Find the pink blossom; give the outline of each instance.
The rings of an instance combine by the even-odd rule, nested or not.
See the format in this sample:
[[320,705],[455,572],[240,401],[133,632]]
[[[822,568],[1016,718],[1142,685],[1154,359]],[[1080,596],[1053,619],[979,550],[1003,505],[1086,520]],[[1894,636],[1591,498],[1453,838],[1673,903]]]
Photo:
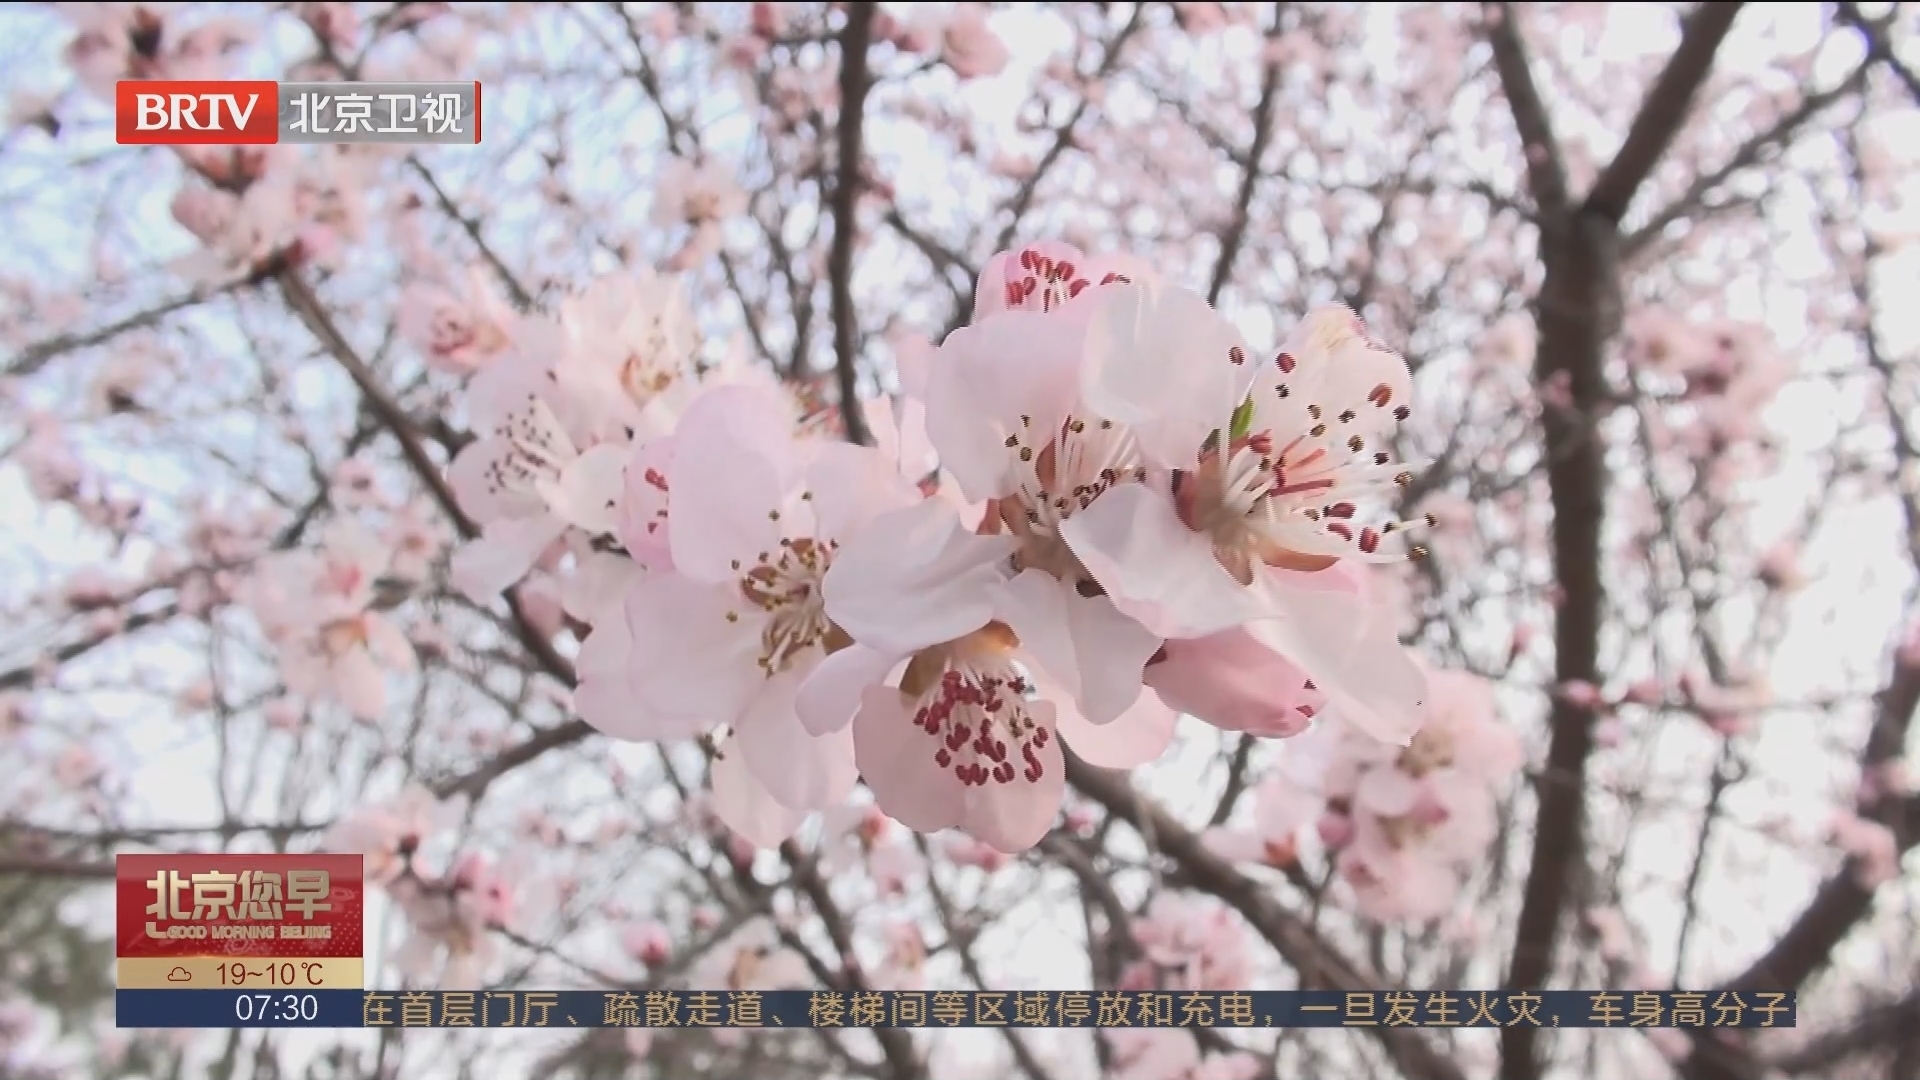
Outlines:
[[1622,703],[1630,703],[1646,707],[1657,707],[1665,701],[1666,693],[1659,681],[1652,679],[1642,679],[1630,684],[1624,692],[1621,699]]
[[961,80],[999,75],[1005,68],[1011,56],[1006,45],[987,23],[987,7],[983,4],[963,2],[953,5],[941,31],[941,56]]
[[342,510],[359,511],[381,506],[386,498],[379,489],[377,469],[372,462],[364,458],[349,458],[336,465],[330,486],[335,505]]
[[[1253,818],[1248,827],[1221,826],[1210,829],[1202,836],[1209,848],[1223,857],[1236,861],[1259,863],[1274,867],[1287,867],[1297,859],[1299,832],[1320,814],[1321,802],[1310,793],[1277,772],[1271,772],[1252,790]],[[1337,848],[1345,840],[1321,830],[1322,843]]]
[[230,76],[229,57],[253,38],[252,26],[236,18],[217,18],[183,29],[171,4],[63,3],[55,7],[74,24],[77,32],[66,47],[65,58],[84,86],[104,99],[112,99],[115,82],[124,79],[212,79]]
[[1593,726],[1593,736],[1596,746],[1607,749],[1616,748],[1623,742],[1627,730],[1625,724],[1614,716],[1606,716],[1597,720]]
[[63,592],[63,600],[68,607],[76,611],[84,611],[115,604],[128,588],[127,584],[106,567],[96,565],[83,568],[75,572],[67,579]]
[[159,357],[140,349],[130,349],[115,354],[104,364],[90,389],[89,397],[95,410],[104,415],[142,412],[141,395],[153,380],[162,362]]
[[708,806],[712,813],[746,848],[746,860],[750,860],[753,849],[776,847],[793,835],[806,820],[806,812],[790,808],[775,798],[746,762],[746,755],[737,738],[730,734],[715,743],[713,759],[709,774]]
[[672,953],[671,937],[664,925],[650,920],[627,927],[622,936],[622,944],[627,953],[637,961],[651,968],[662,964]]
[[1797,547],[1790,542],[1782,542],[1770,548],[1762,555],[1758,570],[1761,581],[1770,587],[1785,592],[1797,591],[1806,584],[1807,579],[1799,564]]
[[514,352],[482,370],[469,389],[469,405],[482,438],[462,450],[449,468],[449,481],[465,510],[483,525],[482,536],[455,555],[455,582],[472,598],[482,601],[517,581],[570,527],[603,536],[619,530],[618,502],[633,439],[643,443],[671,430],[678,413],[674,395],[690,385],[695,341],[691,317],[677,283],[642,274],[631,278],[605,278],[568,303],[557,320],[526,320],[518,326]]
[[1141,988],[1199,991],[1242,989],[1251,982],[1249,932],[1237,912],[1216,899],[1187,897],[1176,893],[1162,893],[1155,897],[1144,916],[1133,921],[1132,934],[1150,971]]
[[1493,364],[1511,368],[1527,369],[1532,365],[1536,346],[1536,332],[1531,320],[1522,315],[1513,315],[1496,322],[1487,332],[1485,357]]
[[1755,715],[1767,709],[1774,702],[1771,688],[1762,674],[1735,672],[1729,673],[1726,685],[1717,684],[1709,677],[1697,672],[1688,672],[1681,677],[1679,688],[1683,697],[1696,709],[1702,720],[1717,733],[1727,737],[1737,736],[1749,730]]
[[1112,1064],[1107,1080],[1183,1080],[1201,1063],[1201,1054],[1193,1036],[1185,1031],[1168,1028],[1124,1028],[1100,1032],[1112,1047]]
[[873,968],[869,982],[875,990],[918,991],[926,988],[925,967],[927,956],[926,944],[919,926],[911,920],[901,919],[887,923],[882,932],[885,949],[880,963]]
[[708,951],[688,974],[688,984],[698,989],[771,991],[807,988],[815,983],[812,974],[801,955],[781,944],[776,926],[767,918],[757,918],[744,925],[726,940]]
[[99,783],[106,773],[105,765],[90,747],[76,742],[68,745],[53,759],[52,766],[53,781],[62,791],[81,792]]
[[468,272],[458,291],[424,280],[409,284],[396,302],[397,330],[402,338],[417,349],[431,366],[460,376],[477,370],[503,354],[512,342],[516,317],[478,267]]
[[1096,413],[1128,427],[1140,454],[1139,464],[1167,471],[1170,492],[1149,484],[1119,484],[1063,524],[1064,537],[1118,606],[1168,637],[1197,637],[1241,624],[1266,646],[1297,664],[1346,718],[1388,741],[1403,742],[1417,721],[1424,686],[1419,670],[1397,641],[1397,628],[1342,568],[1330,584],[1316,579],[1339,564],[1408,558],[1407,524],[1354,518],[1386,508],[1380,494],[1405,478],[1385,446],[1412,393],[1405,361],[1369,339],[1351,311],[1328,307],[1311,312],[1271,364],[1256,363],[1235,329],[1194,292],[1154,282],[1122,282],[1090,293],[1094,306],[1082,377],[1083,394]]
[[1920,788],[1908,762],[1903,758],[1894,758],[1870,767],[1863,771],[1857,802],[1868,804],[1883,798],[1903,798],[1911,796]]
[[1011,860],[1007,854],[973,837],[956,833],[943,839],[942,850],[948,860],[956,865],[975,867],[990,874],[1006,866]]
[[1592,710],[1603,704],[1603,698],[1599,688],[1590,682],[1582,680],[1574,680],[1562,684],[1556,688],[1556,696],[1574,707]]
[[392,549],[389,571],[395,578],[419,583],[427,578],[433,564],[452,538],[452,531],[445,521],[423,503],[415,502],[406,505],[393,515],[386,528],[386,538]]
[[[1174,713],[1133,682],[1133,700],[1099,726],[1076,710],[1065,693],[1030,696],[1047,685],[1040,672],[1074,671],[1074,652],[1066,626],[1099,626],[1046,607],[1065,597],[1045,571],[1027,571],[1008,583],[999,574],[1008,538],[975,536],[960,530],[950,508],[932,499],[884,515],[843,545],[825,581],[826,613],[857,642],[824,662],[801,691],[800,714],[811,731],[839,731],[851,723],[859,767],[886,813],[922,833],[957,826],[1009,854],[1030,848],[1052,824],[1064,796],[1064,763],[1058,736],[1065,734],[1089,762],[1127,768],[1158,757],[1172,736]],[[1085,655],[1118,658],[1128,668],[1147,657],[1124,636],[1114,646]],[[1038,662],[1017,627],[1023,627],[1049,651]],[[1103,693],[1127,686],[1118,680],[1093,687]],[[1032,588],[1014,594],[1024,578]]]
[[436,984],[440,989],[477,990],[498,954],[498,944],[493,932],[511,927],[515,913],[515,897],[508,877],[487,857],[474,851],[459,857],[451,871],[443,877],[402,876],[390,883],[387,889],[408,919],[410,934],[395,954],[395,964],[410,982]]
[[627,676],[638,707],[615,734],[631,738],[680,739],[720,724],[735,727],[746,766],[779,802],[796,810],[822,809],[842,801],[855,782],[852,736],[844,732],[811,734],[794,713],[801,684],[837,647],[820,588],[843,542],[885,509],[918,500],[880,453],[843,443],[794,439],[786,402],[758,388],[743,386],[710,389],[689,410],[667,470],[667,489],[673,493],[668,527],[674,569],[645,575],[629,592],[624,605],[632,644]]
[[[1426,923],[1443,915],[1459,891],[1461,872],[1482,855],[1495,836],[1497,789],[1523,765],[1523,748],[1517,736],[1497,719],[1491,685],[1465,672],[1437,670],[1427,673],[1430,696],[1424,707],[1424,723],[1405,748],[1383,744],[1334,716],[1301,737],[1265,784],[1292,785],[1321,799],[1327,809],[1318,826],[1323,844],[1336,851],[1335,863],[1361,914],[1378,922]],[[1283,823],[1303,817],[1306,807],[1289,805]]]
[[1199,638],[1168,640],[1144,670],[1144,681],[1168,707],[1226,730],[1282,739],[1303,732],[1327,700],[1295,665],[1264,645],[1244,629],[1238,628]]
[[262,707],[264,718],[269,725],[277,730],[292,731],[299,728],[304,718],[304,709],[298,701],[290,698],[282,697],[268,702]]
[[338,519],[328,527],[320,550],[286,552],[262,563],[249,585],[247,602],[269,640],[278,647],[281,675],[292,692],[306,698],[329,698],[340,701],[360,720],[371,721],[385,713],[388,673],[410,673],[416,665],[415,655],[403,632],[374,607],[376,579],[387,567],[388,552],[377,536],[352,519]]
[[[582,554],[564,589],[563,603],[568,614],[592,627],[581,644],[575,660],[576,685],[572,697],[573,711],[601,731],[616,734],[633,728],[637,718],[633,705],[635,695],[630,664],[634,641],[623,611],[626,597],[641,581],[649,567],[649,562],[602,551]],[[639,477],[656,473],[647,460],[650,451],[664,448],[664,440],[638,455],[628,474],[629,492]],[[639,550],[631,542],[628,551]]]
[[672,156],[663,166],[657,182],[651,214],[654,224],[664,226],[691,224],[722,223],[746,211],[746,196],[735,178],[737,170],[716,159],[697,161]]
[[1897,839],[1891,830],[1883,824],[1845,812],[1835,814],[1828,827],[1831,840],[1849,860],[1855,880],[1862,889],[1871,891],[1898,876],[1900,869],[1900,851]]
[[996,256],[979,282],[974,323],[950,336],[929,364],[926,428],[937,451],[967,500],[992,504],[982,528],[999,535],[972,537],[960,534],[952,511],[938,506],[912,507],[894,514],[888,529],[906,529],[933,547],[922,550],[875,542],[854,559],[859,570],[836,570],[826,583],[834,620],[861,644],[897,661],[911,653],[960,638],[997,618],[1006,624],[1049,685],[1057,687],[1090,722],[1104,725],[1141,699],[1141,671],[1161,640],[1102,596],[1062,536],[1061,523],[1110,496],[1104,489],[1137,473],[1127,432],[1074,416],[1078,361],[1091,308],[1079,298],[1089,287],[1064,250],[1058,260],[1035,249],[1024,251],[1025,276],[1016,276],[1009,255]]
[[408,788],[391,801],[366,805],[341,818],[327,834],[326,849],[364,854],[366,879],[375,885],[387,885],[403,876],[419,873],[413,859],[430,840],[457,821],[458,806],[443,803],[421,787]]

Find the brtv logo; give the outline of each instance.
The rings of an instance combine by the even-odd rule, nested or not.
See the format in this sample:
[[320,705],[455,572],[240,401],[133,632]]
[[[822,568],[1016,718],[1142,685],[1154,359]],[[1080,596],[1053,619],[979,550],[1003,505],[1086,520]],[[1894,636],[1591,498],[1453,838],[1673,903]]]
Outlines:
[[125,145],[269,145],[279,140],[279,85],[274,81],[152,81],[122,81],[116,84],[115,105],[116,142]]

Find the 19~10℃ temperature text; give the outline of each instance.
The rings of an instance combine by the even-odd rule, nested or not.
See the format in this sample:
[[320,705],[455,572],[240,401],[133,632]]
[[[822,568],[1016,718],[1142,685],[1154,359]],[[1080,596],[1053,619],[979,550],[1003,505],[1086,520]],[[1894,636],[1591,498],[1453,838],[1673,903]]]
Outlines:
[[352,144],[359,143],[428,144],[475,144],[481,137],[481,91],[479,82],[373,83],[292,83],[230,80],[208,81],[147,80],[118,82],[115,98],[116,139],[122,145],[270,145],[280,143]]

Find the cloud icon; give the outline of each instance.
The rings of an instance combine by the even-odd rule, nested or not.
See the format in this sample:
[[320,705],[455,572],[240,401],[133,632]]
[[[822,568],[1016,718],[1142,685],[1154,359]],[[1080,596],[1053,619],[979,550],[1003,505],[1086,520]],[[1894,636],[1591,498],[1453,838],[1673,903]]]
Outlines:
[[192,977],[190,972],[182,966],[174,966],[167,974],[166,979],[170,982],[190,982]]

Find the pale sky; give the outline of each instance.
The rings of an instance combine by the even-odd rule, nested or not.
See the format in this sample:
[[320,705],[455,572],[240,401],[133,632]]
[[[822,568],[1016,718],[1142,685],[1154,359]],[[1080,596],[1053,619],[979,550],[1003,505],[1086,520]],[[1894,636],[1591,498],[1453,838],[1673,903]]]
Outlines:
[[[1840,506],[1801,558],[1815,582],[1793,601],[1792,626],[1768,674],[1782,702],[1800,701],[1832,684],[1835,672],[1857,669],[1869,681],[1882,671],[1887,630],[1896,623],[1912,581],[1897,552],[1901,526],[1892,500],[1878,499]],[[208,741],[171,722],[129,713],[109,718],[124,741],[119,763],[132,766],[134,818],[172,825],[219,819],[219,805],[206,787],[180,778],[209,776],[215,758]],[[1766,417],[1786,443],[1785,469],[1754,487],[1753,526],[1760,536],[1786,532],[1816,488],[1810,461],[1795,456],[1795,447],[1819,446],[1855,406],[1828,384],[1806,379],[1788,386]],[[1826,758],[1821,717],[1788,713],[1766,723],[1756,751],[1794,784],[1790,791],[1741,788],[1740,799],[1765,800],[1777,812],[1823,817],[1849,778],[1783,764]],[[1004,125],[1018,107],[1028,74],[1061,39],[1047,32],[1047,21],[1017,9],[997,15],[995,24],[1016,50],[1015,70],[1001,79],[971,84],[965,94],[981,112]],[[12,467],[0,467],[0,517],[18,544],[33,544],[36,566],[72,565],[97,555],[31,504]],[[1033,972],[1083,971],[1083,954],[1040,944],[1078,934],[1078,912],[1062,906],[1007,923],[1027,927],[1029,941],[999,940],[1004,955],[1020,955]],[[1795,262],[1797,252],[1780,250],[1774,267],[1756,268],[1747,286],[1728,299],[1732,314],[1766,322],[1786,345],[1804,331],[1803,317],[1780,297],[1791,288],[1761,278]],[[1804,904],[1804,871],[1787,887],[1756,889],[1753,880],[1720,874],[1706,900],[1720,910],[1774,923]],[[1217,745],[1211,739],[1187,739],[1174,757],[1154,772],[1146,786],[1176,806],[1212,795],[1196,781]],[[1636,50],[1671,40],[1671,17],[1664,5],[1618,5],[1601,50]],[[1820,19],[1818,4],[1749,6],[1738,33],[1754,33],[1766,23],[1786,38],[1813,38]],[[0,242],[0,272],[35,266],[70,235],[61,221],[48,221],[46,234]],[[1629,916],[1657,944],[1673,936],[1677,912],[1659,895],[1629,906]],[[141,201],[156,244],[182,245],[183,235],[165,218],[169,187],[156,186]],[[40,580],[11,544],[1,549],[0,589],[10,599]],[[16,31],[48,22],[41,12],[0,13],[0,37],[21,41]],[[1675,734],[1678,745],[1662,746],[1690,764],[1711,745],[1704,737]],[[1920,322],[1890,318],[1882,325],[1905,346],[1920,342]],[[533,1038],[489,1033],[465,1035],[531,1053]],[[990,1032],[955,1033],[957,1048],[984,1056]],[[1721,59],[1727,69],[1754,64],[1759,51],[1730,46]],[[334,1035],[288,1037],[289,1053],[333,1043]],[[0,656],[12,657],[33,643],[0,633]],[[499,1076],[526,1075],[524,1065],[493,1058]],[[369,937],[369,972],[383,956],[382,941]],[[1066,986],[1051,978],[1027,985],[1058,990],[1084,984],[1078,977]],[[616,746],[610,751],[622,758],[646,755],[645,747]],[[17,188],[0,167],[0,204]],[[378,896],[370,900],[370,922],[389,914]],[[1691,845],[1677,840],[1671,855],[1681,868]],[[488,97],[490,109],[512,109],[510,96]],[[1385,25],[1395,5],[1379,4],[1372,16]],[[489,133],[508,128],[490,110]],[[1920,132],[1900,132],[1911,142]]]

